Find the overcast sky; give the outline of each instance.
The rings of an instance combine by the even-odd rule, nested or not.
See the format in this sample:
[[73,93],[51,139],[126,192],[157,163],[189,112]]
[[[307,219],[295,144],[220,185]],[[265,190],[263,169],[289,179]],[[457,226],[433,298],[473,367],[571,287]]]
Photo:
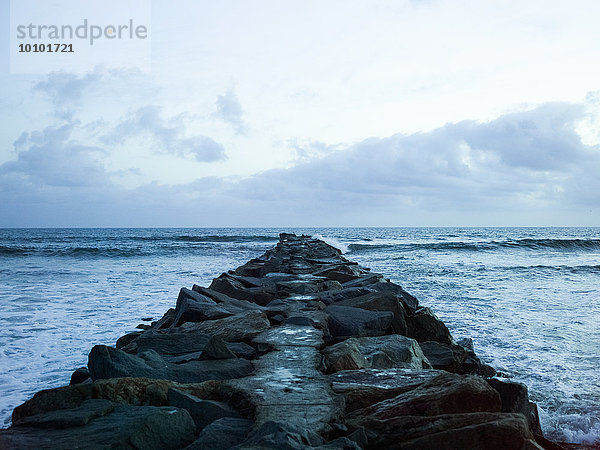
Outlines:
[[[151,1],[151,71],[99,65],[82,72],[61,71],[34,75],[12,74],[5,56],[0,72],[0,226],[513,226],[596,226],[600,224],[600,11],[599,1],[463,1],[459,0],[353,1],[162,1]],[[7,56],[10,44],[8,0],[2,0],[2,52]]]

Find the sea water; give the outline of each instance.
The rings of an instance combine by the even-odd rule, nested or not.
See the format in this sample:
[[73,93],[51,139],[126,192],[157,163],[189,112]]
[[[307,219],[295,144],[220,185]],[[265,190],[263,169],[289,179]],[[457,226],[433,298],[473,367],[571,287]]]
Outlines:
[[381,273],[418,297],[422,305],[430,306],[456,338],[472,337],[478,355],[509,379],[527,384],[533,401],[537,402],[545,435],[557,440],[590,443],[600,440],[600,228],[332,228],[304,229],[185,229],[0,229],[0,421],[8,427],[12,410],[39,390],[68,384],[73,369],[86,365],[88,352],[94,344],[113,345],[118,337],[134,330],[144,317],[160,318],[168,308],[173,307],[180,287],[189,287],[193,284],[208,285],[212,278],[257,256],[276,244],[279,231],[318,235],[344,251],[346,257]]

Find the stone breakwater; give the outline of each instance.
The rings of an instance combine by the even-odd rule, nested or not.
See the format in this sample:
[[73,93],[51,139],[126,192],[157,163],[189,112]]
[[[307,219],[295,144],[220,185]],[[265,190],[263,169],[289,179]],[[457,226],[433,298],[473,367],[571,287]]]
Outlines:
[[176,305],[159,320],[137,327],[142,330],[120,337],[114,347],[97,345],[90,351],[88,365],[74,372],[69,386],[41,391],[13,411],[13,426],[0,432],[0,448],[90,448],[189,449],[266,448],[287,449],[310,448],[335,449],[518,449],[561,448],[542,437],[536,405],[529,401],[525,385],[494,378],[495,370],[478,359],[469,340],[455,341],[444,323],[401,287],[342,256],[341,251],[314,237],[281,234],[278,245],[258,258],[216,278],[209,287],[181,288]]

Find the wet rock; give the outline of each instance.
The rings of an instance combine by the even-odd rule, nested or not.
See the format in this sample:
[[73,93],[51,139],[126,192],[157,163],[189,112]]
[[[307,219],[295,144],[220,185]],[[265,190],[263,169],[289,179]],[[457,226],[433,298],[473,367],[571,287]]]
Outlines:
[[77,369],[76,369],[72,375],[70,381],[70,385],[79,384],[85,382],[90,379],[90,373],[87,367],[81,367]]
[[431,341],[435,341],[448,344],[452,344],[454,343],[450,333],[445,324],[434,315],[430,308],[421,308],[413,315],[406,318],[407,328],[407,335],[415,339],[420,342]]
[[313,275],[322,276],[326,277],[330,280],[340,282],[340,289],[342,284],[354,280],[362,276],[364,271],[360,270],[358,265],[335,264],[314,272]]
[[328,423],[341,415],[342,405],[331,390],[329,380],[318,369],[321,357],[318,349],[310,345],[294,346],[278,345],[275,349],[259,358],[255,363],[256,370],[254,376],[224,382],[224,388],[233,393],[240,392],[255,406],[254,417],[257,426],[272,421],[279,421],[299,430],[317,434],[328,430]]
[[407,314],[410,315],[414,314],[419,308],[419,304],[417,298],[413,296],[407,292],[400,286],[394,283],[383,279],[378,282],[370,285],[369,284],[369,289],[378,292],[386,292],[394,294],[402,303]]
[[388,336],[355,338],[348,339],[340,343],[330,346],[323,350],[325,373],[331,373],[343,370],[353,370],[365,368],[373,368],[380,369],[401,367],[422,369],[431,367],[415,340],[397,335]]
[[407,329],[404,307],[396,295],[389,292],[369,292],[368,294],[355,297],[349,298],[336,302],[336,306],[348,306],[373,311],[389,311],[393,313],[393,319],[391,325],[392,332],[397,334],[406,335]]
[[443,373],[412,390],[373,405],[362,410],[354,411],[352,417],[363,416],[367,421],[378,420],[384,420],[391,417],[407,415],[412,416],[430,416],[444,414],[455,414],[469,412],[501,412],[500,395],[481,378],[467,375],[461,376],[449,373]]
[[170,381],[144,378],[112,378],[114,379],[99,380],[92,383],[80,384],[45,390],[36,393],[33,398],[14,409],[12,417],[13,423],[20,422],[23,418],[48,412],[79,407],[85,401],[91,399],[101,399],[108,400],[114,403],[122,403],[135,405],[168,406],[167,392],[172,387],[189,392],[200,398],[209,398],[214,397],[219,389],[221,382],[212,381],[196,384],[181,384]]
[[231,312],[238,313],[250,310],[259,311],[264,308],[250,301],[237,299],[228,296],[224,294],[211,289],[206,288],[193,284],[192,290],[213,300],[218,304],[221,305]]
[[221,307],[219,307],[215,301],[192,290],[182,288],[177,299],[176,314],[173,323],[174,326],[179,326],[183,323],[188,322],[201,322],[207,320],[221,319],[232,315],[232,313]]
[[270,328],[270,324],[265,313],[258,311],[247,311],[222,319],[214,320],[198,323],[188,323],[184,324],[179,328],[182,333],[187,333],[197,335],[216,335],[228,342],[249,342],[256,336],[265,330]]
[[216,450],[226,450],[236,446],[244,441],[249,433],[253,424],[251,420],[229,417],[225,417],[215,421],[203,428],[196,441],[189,445],[185,450],[203,450],[207,449]]
[[35,427],[15,426],[3,431],[0,435],[0,448],[7,449],[22,449],[26,448],[37,449],[73,449],[85,447],[92,448],[117,448],[172,449],[184,447],[194,440],[194,434],[195,426],[188,412],[184,410],[170,407],[135,406],[127,405],[116,405],[111,413],[93,419],[83,426],[72,426],[65,428],[40,429]]
[[386,449],[396,448],[409,449],[470,449],[513,450],[532,449],[536,448],[524,417],[519,414],[479,412],[475,413],[448,414],[424,417],[420,416],[397,416],[375,421],[367,421],[359,419],[351,423],[358,425],[365,426],[369,440],[369,448]]
[[354,338],[351,338],[344,341],[326,348],[323,352],[324,373],[332,373],[345,370],[354,370],[368,367],[367,361],[358,346],[358,340]]
[[348,288],[361,287],[366,287],[374,284],[378,282],[383,279],[383,275],[376,273],[371,273],[364,276],[358,277],[349,281],[342,283],[342,287],[346,289]]
[[316,447],[311,447],[316,450],[325,449],[348,450],[362,450],[362,447],[353,440],[346,437],[341,437]]
[[496,372],[489,366],[483,365],[473,352],[470,352],[462,346],[453,344],[448,344],[432,341],[420,342],[423,352],[431,364],[434,368],[460,374],[475,374],[485,376],[487,373],[492,375]]
[[127,346],[128,345],[136,339],[143,333],[141,332],[133,332],[120,337],[117,341],[116,343],[116,347],[118,348],[122,348]]
[[260,277],[264,276],[267,272],[265,272],[265,261],[257,259],[253,259],[245,264],[235,269],[235,273],[239,275],[245,276],[256,277]]
[[317,296],[321,301],[327,305],[329,305],[340,302],[345,300],[370,294],[375,291],[368,288],[347,288],[349,289],[331,290],[333,291],[320,292]]
[[422,351],[418,343],[413,339],[398,335],[388,335],[390,336],[372,337],[365,337],[357,339],[360,352],[364,355],[367,361],[368,367],[378,369],[397,368],[402,367],[420,369],[432,368]]
[[330,376],[333,391],[344,396],[346,405],[346,412],[364,408],[409,391],[413,390],[439,375],[440,371],[428,369],[415,369],[398,368],[394,369],[369,369],[342,371]]
[[140,335],[132,342],[122,347],[121,350],[134,354],[150,350],[154,350],[166,359],[171,356],[175,356],[202,351],[212,335],[195,336],[188,333],[184,333],[179,329],[173,329],[167,332],[166,331],[150,330]]
[[159,330],[162,329],[168,328],[172,325],[175,318],[176,313],[174,308],[171,308],[167,310],[167,311],[163,316],[162,318],[155,322],[152,322],[152,328]]
[[502,408],[502,412],[508,412],[521,413],[526,417],[529,428],[535,435],[542,435],[542,432],[539,420],[537,405],[529,401],[527,388],[524,384],[496,379],[487,379],[490,386],[496,390],[500,395]]
[[168,392],[168,399],[169,405],[187,410],[190,414],[196,426],[196,432],[198,433],[211,423],[218,419],[226,417],[240,418],[239,414],[227,404],[217,401],[200,399],[187,392],[179,390],[175,388],[171,388]]
[[199,360],[215,360],[236,358],[236,355],[229,349],[224,341],[218,336],[212,336],[211,338],[202,351],[200,355]]
[[383,335],[389,328],[394,318],[394,313],[387,311],[369,311],[357,308],[344,306],[330,305],[324,310],[329,316],[328,324],[330,333],[334,337],[353,336],[374,336]]
[[104,346],[95,346],[90,353],[88,360],[88,366],[93,380],[126,377],[140,377],[171,380],[183,383],[197,383],[209,380],[219,380],[243,377],[249,375],[253,370],[253,366],[249,361],[242,359],[237,359],[194,361],[178,364],[167,363],[159,354],[151,350],[143,352],[139,355],[132,355],[118,349]]
[[270,292],[264,287],[253,287],[249,288],[242,283],[239,279],[228,274],[223,274],[219,277],[214,279],[209,288],[210,289],[224,294],[235,299],[244,300],[256,303],[260,305],[266,305],[275,298],[275,292]]
[[26,426],[40,428],[52,428],[61,429],[85,425],[93,419],[103,416],[110,413],[114,410],[114,405],[111,401],[100,399],[89,399],[84,401],[78,406],[73,408],[50,411],[22,418],[16,421],[13,425],[18,426]]
[[284,450],[293,449],[303,449],[312,446],[317,446],[323,443],[323,439],[319,435],[306,430],[297,428],[290,424],[283,422],[269,421],[264,423],[248,435],[247,439],[240,444],[240,448],[251,448],[280,449]]

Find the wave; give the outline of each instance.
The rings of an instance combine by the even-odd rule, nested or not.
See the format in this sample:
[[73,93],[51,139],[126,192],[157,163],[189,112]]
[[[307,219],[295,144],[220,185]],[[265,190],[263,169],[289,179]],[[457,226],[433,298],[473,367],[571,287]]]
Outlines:
[[575,266],[561,265],[552,266],[546,265],[535,265],[531,266],[518,266],[500,267],[499,269],[503,270],[514,271],[522,271],[526,272],[530,271],[549,272],[555,272],[564,271],[572,273],[600,273],[600,265],[579,265]]
[[0,256],[43,256],[47,257],[51,256],[74,257],[122,257],[143,256],[149,253],[139,249],[115,248],[89,247],[61,248],[46,248],[24,247],[12,247],[0,246]]
[[274,242],[278,241],[278,237],[270,236],[253,236],[231,235],[222,235],[194,236],[184,235],[182,236],[177,236],[167,239],[172,239],[177,241],[190,242],[263,242]]
[[426,250],[446,250],[469,251],[483,251],[507,248],[540,249],[579,250],[600,250],[600,239],[528,239],[522,239],[499,241],[461,242],[444,242],[412,243],[408,242],[400,243],[353,243],[348,246],[350,250],[359,251],[385,249],[395,249],[403,251]]

